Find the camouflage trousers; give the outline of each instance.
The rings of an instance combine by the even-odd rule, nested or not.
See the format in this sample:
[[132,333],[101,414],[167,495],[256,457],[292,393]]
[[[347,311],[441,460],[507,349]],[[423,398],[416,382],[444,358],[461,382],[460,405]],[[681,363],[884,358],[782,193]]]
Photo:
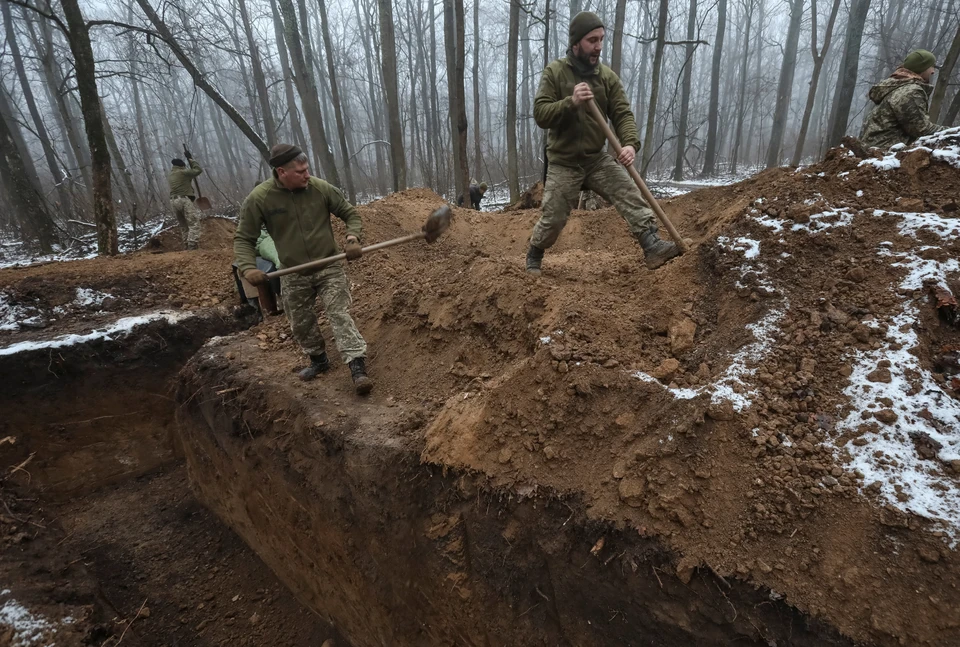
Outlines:
[[171,197],[170,204],[181,231],[182,236],[186,245],[196,246],[199,242],[201,230],[200,228],[201,218],[200,212],[192,200],[185,196]]
[[569,217],[572,202],[576,200],[582,188],[594,191],[613,205],[626,221],[633,236],[638,239],[645,231],[656,230],[653,213],[625,168],[607,153],[602,153],[597,159],[584,166],[572,167],[549,164],[542,204],[542,214],[535,226],[529,244],[541,249],[547,249],[555,244]]
[[367,346],[349,313],[349,308],[352,302],[343,266],[336,263],[311,274],[303,275],[294,273],[280,277],[283,303],[294,337],[307,355],[315,356],[325,352],[325,341],[319,328],[316,310],[316,299],[319,294],[327,318],[330,324],[338,351],[345,363],[366,355]]

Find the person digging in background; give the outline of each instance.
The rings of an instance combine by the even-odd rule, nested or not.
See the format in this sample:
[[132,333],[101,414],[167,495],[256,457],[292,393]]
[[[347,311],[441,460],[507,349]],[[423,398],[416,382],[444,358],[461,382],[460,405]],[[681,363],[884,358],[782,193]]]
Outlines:
[[[348,260],[359,259],[362,254],[360,239],[362,232],[361,220],[356,208],[347,201],[339,190],[323,180],[310,176],[307,155],[295,145],[279,144],[271,149],[269,162],[273,169],[273,177],[257,186],[244,201],[234,239],[234,251],[239,270],[247,281],[256,286],[266,284],[268,276],[255,266],[256,247],[263,225],[273,239],[280,265],[289,267],[340,254],[331,225],[331,213],[345,221],[347,230],[345,253]],[[331,368],[315,311],[316,300],[319,295],[332,329],[337,348],[351,372],[356,392],[362,395],[370,392],[374,382],[366,375],[365,359],[367,346],[349,313],[351,298],[342,264],[337,263],[318,270],[281,276],[281,291],[285,312],[290,322],[293,336],[310,359],[310,365],[298,372],[302,380],[310,380]]]
[[195,195],[193,180],[203,173],[202,167],[193,159],[189,151],[185,151],[189,164],[189,169],[182,159],[174,158],[171,163],[172,167],[168,174],[168,179],[170,190],[170,205],[181,231],[187,250],[196,250],[199,246],[201,213],[194,203]]
[[866,146],[887,149],[898,143],[910,144],[919,137],[932,134],[945,128],[930,121],[928,114],[929,99],[934,89],[930,82],[936,70],[936,57],[928,50],[916,50],[907,55],[902,65],[890,76],[872,87],[867,96],[876,104],[865,120],[860,137],[861,143]]
[[[646,267],[654,269],[681,253],[677,244],[659,239],[653,213],[624,167],[633,163],[640,143],[636,123],[620,79],[608,66],[598,63],[606,30],[599,16],[591,12],[581,12],[574,17],[569,27],[569,46],[566,57],[553,61],[544,70],[534,104],[534,117],[540,128],[549,129],[547,152],[548,163],[541,215],[533,230],[526,259],[526,272],[539,276],[544,252],[556,242],[569,217],[570,203],[576,199],[582,187],[592,190],[612,204],[627,222],[631,232],[644,251]],[[609,118],[623,147],[616,160],[605,149],[606,135],[585,108],[590,99],[595,100],[601,112]]]
[[[481,207],[480,204],[487,189],[487,184],[483,182],[478,185],[474,183],[470,184],[468,192],[470,197],[470,203],[467,207],[480,211]],[[463,194],[458,195],[457,204],[459,206],[463,206],[464,200]]]

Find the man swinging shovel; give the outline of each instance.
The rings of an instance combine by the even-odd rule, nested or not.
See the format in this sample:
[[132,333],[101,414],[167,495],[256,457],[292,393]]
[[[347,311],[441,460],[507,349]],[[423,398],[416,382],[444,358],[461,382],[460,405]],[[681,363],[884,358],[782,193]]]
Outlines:
[[[307,156],[297,145],[279,144],[271,148],[269,161],[274,177],[257,186],[244,201],[234,239],[234,249],[237,266],[245,279],[255,286],[263,286],[274,276],[280,277],[284,309],[290,322],[293,335],[311,362],[299,372],[300,379],[308,381],[330,370],[331,366],[317,320],[315,305],[317,297],[321,298],[340,356],[350,369],[356,393],[363,396],[373,389],[373,381],[367,376],[365,362],[367,346],[349,313],[351,296],[341,260],[357,260],[366,252],[422,238],[432,243],[449,226],[449,208],[439,210],[429,219],[422,232],[365,248],[361,248],[362,227],[360,215],[338,189],[325,181],[310,175]],[[255,246],[263,225],[273,238],[282,269],[268,274],[256,268]],[[346,244],[344,254],[340,252],[330,224],[332,214],[346,223]]]
[[201,230],[201,217],[200,210],[209,210],[211,207],[208,199],[200,195],[199,185],[196,179],[203,171],[184,144],[184,153],[189,165],[189,169],[183,159],[175,158],[171,161],[172,167],[168,174],[168,180],[170,188],[170,205],[176,220],[179,226],[187,249],[194,250],[198,249]]

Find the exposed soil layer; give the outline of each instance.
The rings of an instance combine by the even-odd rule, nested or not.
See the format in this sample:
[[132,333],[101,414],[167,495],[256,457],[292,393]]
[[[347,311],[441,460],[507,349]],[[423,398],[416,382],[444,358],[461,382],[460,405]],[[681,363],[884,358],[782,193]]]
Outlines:
[[173,381],[180,367],[208,337],[242,330],[249,322],[208,311],[176,322],[152,321],[117,339],[0,356],[8,380],[3,399],[5,414],[0,431],[0,545],[0,645],[113,646],[122,641],[123,645],[317,645],[329,638],[339,638],[326,622],[301,606],[258,558],[190,494],[174,428]]

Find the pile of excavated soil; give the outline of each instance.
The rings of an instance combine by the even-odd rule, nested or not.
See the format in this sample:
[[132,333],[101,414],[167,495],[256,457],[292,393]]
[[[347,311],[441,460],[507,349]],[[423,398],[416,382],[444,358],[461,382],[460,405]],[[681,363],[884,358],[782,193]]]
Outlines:
[[[236,227],[236,222],[231,219],[213,216],[201,219],[201,234],[199,242],[199,249],[204,250],[232,249],[233,237]],[[160,253],[184,250],[184,243],[181,230],[177,225],[164,230],[148,240],[142,249],[155,253]]]
[[[575,212],[557,246],[546,252],[543,278],[533,280],[523,272],[523,253],[537,210],[519,210],[503,215],[458,211],[451,232],[435,245],[410,244],[349,265],[356,318],[371,347],[370,371],[377,381],[374,400],[418,402],[420,411],[402,433],[424,438],[423,461],[475,470],[493,485],[528,494],[569,497],[596,519],[660,538],[677,553],[681,578],[701,567],[761,585],[858,641],[874,644],[956,644],[960,638],[956,589],[960,582],[957,558],[960,406],[953,379],[960,334],[939,315],[929,289],[956,287],[960,229],[955,200],[960,186],[954,137],[880,159],[863,160],[841,147],[815,167],[772,169],[740,184],[696,191],[664,204],[681,231],[694,240],[693,251],[653,273],[643,269],[641,254],[615,211]],[[440,198],[415,189],[372,204],[363,212],[369,240],[415,230]],[[283,319],[272,319],[254,331],[268,363],[303,364]],[[344,370],[323,379],[349,380]]]
[[504,208],[503,211],[507,212],[512,211],[527,209],[539,208],[542,203],[544,186],[542,182],[538,181],[521,194],[520,199],[516,202]]

